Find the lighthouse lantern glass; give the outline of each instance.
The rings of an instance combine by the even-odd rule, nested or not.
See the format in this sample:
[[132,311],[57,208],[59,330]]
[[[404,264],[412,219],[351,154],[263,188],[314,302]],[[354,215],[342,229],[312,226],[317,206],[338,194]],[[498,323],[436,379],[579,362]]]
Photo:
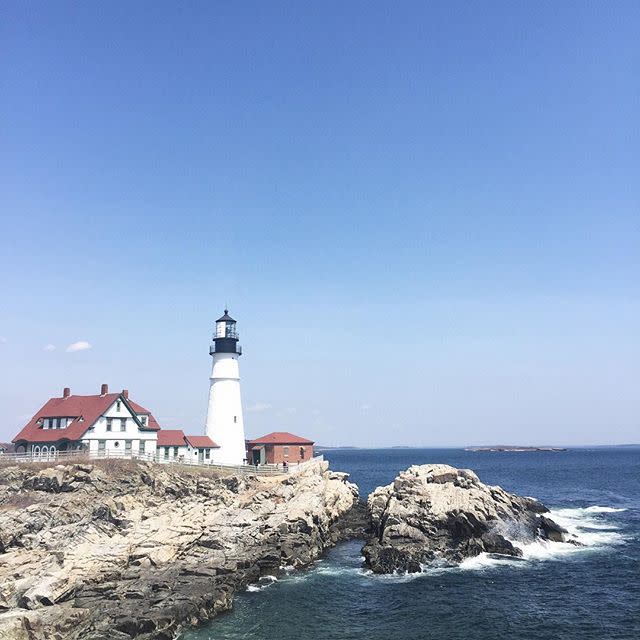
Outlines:
[[220,321],[216,323],[216,338],[236,338],[237,336],[235,322],[224,321]]

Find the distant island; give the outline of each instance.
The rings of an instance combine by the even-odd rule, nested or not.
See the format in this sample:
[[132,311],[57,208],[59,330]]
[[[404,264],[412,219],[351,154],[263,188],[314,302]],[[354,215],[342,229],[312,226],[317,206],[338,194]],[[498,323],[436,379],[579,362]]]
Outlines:
[[484,446],[480,447],[466,447],[464,451],[481,452],[555,452],[560,452],[567,451],[567,448],[557,447],[545,447],[523,446]]
[[344,445],[344,446],[317,445],[316,445],[315,444],[314,449],[316,452],[329,450],[344,449],[348,449],[350,450],[355,449],[359,449],[360,447]]

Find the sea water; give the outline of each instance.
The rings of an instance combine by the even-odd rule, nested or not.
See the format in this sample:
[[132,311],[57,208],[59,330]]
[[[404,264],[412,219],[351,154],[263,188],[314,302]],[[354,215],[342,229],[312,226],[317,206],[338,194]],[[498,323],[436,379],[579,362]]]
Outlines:
[[442,463],[475,470],[482,481],[519,494],[539,498],[552,510],[551,516],[578,537],[583,548],[557,543],[523,545],[523,560],[497,559],[483,555],[469,559],[454,568],[424,567],[422,574],[375,576],[363,567],[359,540],[339,545],[310,569],[254,585],[236,597],[234,609],[204,627],[183,633],[183,640],[279,639],[362,640],[474,639],[491,640],[579,640],[640,639],[640,447],[575,449],[564,452],[469,452],[451,449],[332,450],[324,453],[335,470],[348,471],[364,497],[377,486],[390,483],[399,471],[413,464]]

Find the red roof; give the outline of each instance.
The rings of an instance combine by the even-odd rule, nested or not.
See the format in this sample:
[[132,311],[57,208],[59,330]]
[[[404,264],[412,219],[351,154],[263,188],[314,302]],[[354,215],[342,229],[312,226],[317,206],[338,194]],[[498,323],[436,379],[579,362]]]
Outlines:
[[157,446],[186,446],[184,431],[180,430],[171,430],[161,429],[157,435]]
[[273,444],[284,445],[297,444],[314,445],[313,441],[295,435],[288,432],[273,432],[264,436],[247,441],[247,444],[251,445],[264,444]]
[[221,448],[216,443],[207,436],[198,436],[189,435],[185,436],[186,440],[191,447],[196,448]]
[[152,414],[146,409],[140,405],[130,400],[127,401],[136,414],[148,415],[148,419],[146,429],[159,431],[161,429],[160,425]]
[[[86,396],[74,395],[49,399],[12,441],[15,443],[21,440],[31,442],[53,442],[61,440],[75,441],[81,439],[89,428],[99,419],[116,400],[120,398],[131,407],[134,412],[149,415],[148,425],[145,429],[158,430],[160,427],[149,411],[127,399],[120,393],[110,393],[112,394]],[[74,418],[65,429],[45,429],[37,422],[42,418],[50,418],[52,417],[61,417]]]
[[171,430],[161,429],[158,433],[157,446],[185,446],[189,445],[193,448],[220,448],[217,444],[207,436],[201,436],[185,435],[182,430]]

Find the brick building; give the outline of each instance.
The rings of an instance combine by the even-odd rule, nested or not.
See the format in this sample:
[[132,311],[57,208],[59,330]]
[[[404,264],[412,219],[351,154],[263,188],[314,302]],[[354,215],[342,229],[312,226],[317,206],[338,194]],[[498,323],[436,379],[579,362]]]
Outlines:
[[261,437],[246,441],[247,449],[247,461],[251,464],[281,464],[285,462],[291,464],[307,461],[313,457],[313,448],[314,442],[305,438],[286,432],[273,432]]

